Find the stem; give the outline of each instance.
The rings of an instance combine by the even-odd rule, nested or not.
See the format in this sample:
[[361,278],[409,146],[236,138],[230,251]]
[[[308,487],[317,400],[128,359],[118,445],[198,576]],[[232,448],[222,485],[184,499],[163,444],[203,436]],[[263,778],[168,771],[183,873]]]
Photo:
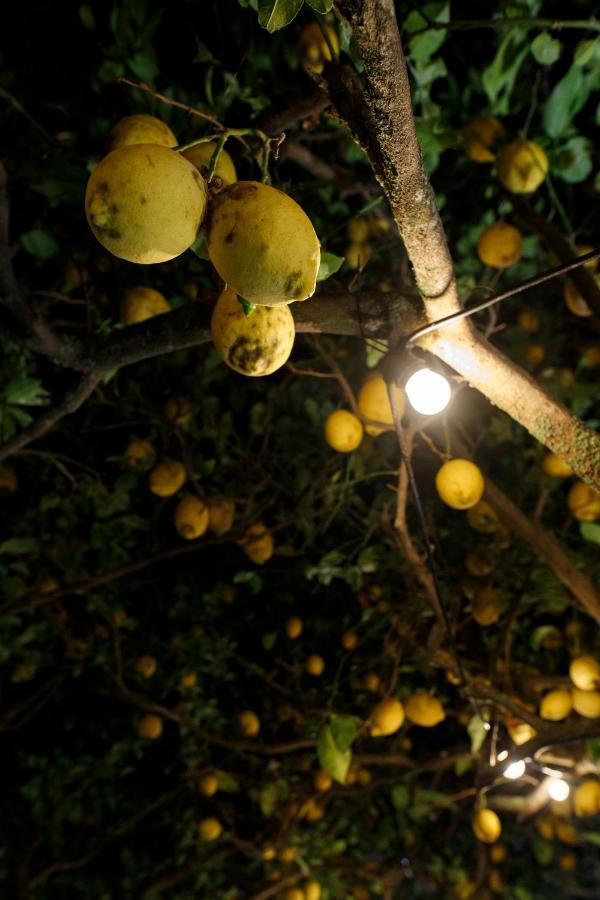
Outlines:
[[212,153],[207,172],[206,179],[207,183],[210,184],[214,175],[220,155],[223,149],[228,136],[229,135],[225,135],[217,141],[215,149]]

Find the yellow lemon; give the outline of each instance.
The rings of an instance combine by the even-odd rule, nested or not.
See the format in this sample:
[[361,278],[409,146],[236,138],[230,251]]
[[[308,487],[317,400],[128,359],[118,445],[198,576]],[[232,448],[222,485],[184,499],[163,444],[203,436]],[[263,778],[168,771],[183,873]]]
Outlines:
[[152,714],[148,714],[140,719],[137,728],[137,732],[139,737],[151,740],[157,739],[161,736],[163,729],[163,721],[159,716]]
[[304,884],[304,900],[320,900],[321,896],[321,887],[319,883],[315,879],[311,879]]
[[208,500],[209,527],[216,535],[221,536],[230,531],[233,525],[235,514],[235,503],[232,499],[225,497],[214,497]]
[[533,727],[527,723],[517,719],[507,725],[507,728],[509,735],[516,746],[521,746],[534,738],[537,733]]
[[204,502],[196,496],[192,495],[186,495],[181,500],[175,509],[174,520],[175,526],[178,533],[181,537],[187,540],[194,540],[203,535],[207,530],[209,523],[209,513],[208,508]]
[[573,471],[567,463],[554,453],[547,453],[542,460],[542,468],[545,474],[551,477],[563,478],[570,477],[573,473]]
[[222,826],[218,819],[212,817],[201,820],[198,826],[198,835],[203,842],[209,842],[217,840],[222,835]]
[[577,817],[581,817],[594,815],[600,811],[600,781],[589,779],[580,784],[575,791],[573,799],[574,810]]
[[[216,147],[216,141],[208,141],[210,142],[201,143],[182,151],[182,155],[192,163],[204,177],[206,177],[210,163],[211,158]],[[237,181],[237,173],[232,158],[226,150],[222,149],[219,155],[214,174],[216,177],[220,178],[225,185],[232,184]]]
[[290,846],[282,848],[279,854],[279,858],[282,862],[286,863],[290,863],[294,861],[296,857],[296,852],[294,847]]
[[344,649],[348,651],[355,649],[358,643],[358,636],[353,632],[346,632],[342,637],[341,642]]
[[219,784],[217,776],[212,773],[207,773],[201,777],[198,784],[199,790],[202,795],[206,797],[212,797],[218,792]]
[[572,696],[573,706],[574,710],[582,716],[588,718],[600,718],[600,692],[593,690],[585,690],[575,689],[571,692]]
[[7,495],[13,493],[17,490],[18,484],[17,476],[15,470],[9,466],[2,467],[0,474],[0,495]]
[[600,687],[600,662],[592,656],[586,655],[582,655],[571,660],[569,670],[569,674],[572,682],[579,690],[590,691]]
[[541,323],[539,315],[532,310],[524,309],[518,314],[517,321],[518,327],[522,330],[529,333],[535,333],[539,328]]
[[179,396],[170,398],[165,405],[164,410],[165,418],[171,423],[180,427],[183,427],[191,421],[193,414],[193,409],[191,403],[186,397]]
[[381,686],[381,680],[379,675],[375,672],[368,672],[364,678],[364,686],[366,690],[372,693],[376,693],[380,690]]
[[465,567],[470,574],[477,577],[484,577],[490,574],[494,568],[494,560],[485,550],[479,549],[472,549],[467,555],[465,563]]
[[536,819],[535,826],[538,833],[544,840],[551,840],[555,837],[556,825],[554,817],[547,814]]
[[480,626],[488,626],[495,623],[501,615],[502,605],[501,599],[493,588],[489,586],[485,586],[478,591],[472,601],[471,608],[473,618]]
[[333,784],[333,780],[328,771],[321,769],[313,776],[313,782],[315,789],[320,792],[326,792],[330,790]]
[[482,474],[478,467],[470,461],[463,459],[452,459],[441,466],[436,475],[435,484],[440,499],[453,509],[463,510],[472,507],[481,500],[485,485]]
[[522,255],[522,234],[516,227],[504,222],[496,222],[486,228],[480,236],[477,245],[477,251],[479,258],[484,264],[494,268],[503,269],[515,263]]
[[594,368],[600,366],[600,346],[591,346],[585,348],[583,351],[583,360],[588,368]]
[[331,448],[339,452],[348,453],[353,451],[361,444],[363,436],[363,425],[359,418],[347,410],[340,409],[333,412],[326,419],[324,424],[325,440]]
[[500,844],[492,847],[490,851],[490,857],[491,861],[497,864],[504,861],[507,856],[507,849],[505,845]]
[[144,655],[137,659],[135,666],[136,671],[144,678],[149,678],[156,673],[157,665],[156,659],[148,655]]
[[[375,436],[380,434],[388,428],[393,426],[393,417],[385,381],[382,376],[376,375],[368,378],[361,387],[358,397],[358,407],[361,413],[365,418],[374,420],[382,425],[365,424],[365,429],[368,434]],[[400,417],[404,414],[405,403],[404,392],[394,384],[393,390]]]
[[285,193],[259,182],[242,181],[226,187],[215,196],[207,229],[207,243],[210,260],[231,291],[254,303],[273,306],[306,299],[314,294],[320,262],[320,245],[310,219],[298,204]]
[[372,255],[372,246],[367,242],[352,242],[346,246],[344,255],[346,262],[351,269],[357,270],[361,270],[366,266]]
[[262,376],[270,374],[283,366],[289,358],[295,340],[295,328],[293,316],[287,306],[270,306],[258,305],[250,315],[246,315],[242,306],[233,290],[225,289],[220,295],[214,308],[211,320],[211,335],[216,350],[227,365],[235,371],[246,376]]
[[481,500],[467,510],[467,520],[471,528],[480,533],[491,534],[499,530],[501,526],[495,511],[486,500]]
[[187,473],[185,467],[181,462],[171,461],[164,461],[156,465],[152,470],[149,477],[149,484],[151,492],[158,496],[165,497],[171,496],[177,492],[185,482],[187,477]]
[[544,358],[545,354],[544,348],[538,344],[532,344],[527,347],[525,354],[525,359],[532,367],[540,364]]
[[567,871],[572,871],[576,868],[577,864],[577,856],[572,852],[564,852],[559,857],[559,865],[562,870]]
[[556,835],[560,842],[570,845],[575,845],[578,839],[576,830],[571,823],[566,821],[563,819],[558,819],[556,823]]
[[407,719],[413,723],[422,727],[434,727],[445,719],[445,713],[441,703],[437,698],[432,695],[425,692],[415,692],[407,697],[404,702],[404,708]]
[[563,294],[565,303],[570,312],[579,317],[588,317],[592,315],[592,311],[575,284],[572,280],[568,279],[564,282]]
[[128,290],[123,297],[120,308],[120,324],[125,325],[131,325],[141,322],[158,315],[170,312],[171,307],[163,294],[152,288],[140,286]]
[[503,149],[500,155],[498,169],[499,178],[501,182],[508,191],[518,194],[534,192],[542,183],[549,168],[548,159],[543,149],[533,141],[528,141],[518,138]]
[[257,715],[251,710],[241,712],[238,716],[238,724],[242,734],[247,737],[254,737],[258,735],[260,731],[260,722]]
[[501,831],[501,823],[497,814],[492,810],[488,808],[483,808],[478,811],[475,816],[473,822],[473,832],[478,840],[485,843],[493,843],[500,837]]
[[275,859],[277,852],[275,847],[271,844],[264,844],[262,850],[262,856],[263,860],[268,861]]
[[549,692],[542,698],[539,709],[540,717],[546,720],[555,721],[559,721],[565,719],[570,713],[573,707],[571,692],[566,690],[558,689]]
[[492,163],[496,156],[493,148],[501,139],[504,133],[504,128],[499,119],[491,116],[479,116],[472,119],[464,129],[464,145],[467,156],[473,161],[479,163]]
[[284,896],[284,900],[305,900],[304,893],[301,889],[297,888],[292,888],[287,890]]
[[366,242],[370,234],[370,230],[369,221],[362,217],[356,217],[349,221],[346,226],[346,233],[350,241],[360,244]]
[[316,22],[311,22],[302,29],[299,39],[299,54],[303,67],[318,74],[323,71],[324,63],[332,60],[332,51],[335,56],[339,56],[340,46],[336,31],[331,25],[325,23],[322,27],[328,39],[323,36],[320,25]]
[[303,804],[300,810],[300,817],[306,819],[311,822],[316,822],[323,818],[325,811],[324,807],[317,800],[310,798],[307,802]]
[[197,686],[198,680],[197,674],[194,672],[187,672],[182,675],[179,684],[179,689],[182,691],[186,691],[192,689]]
[[248,528],[240,542],[243,550],[247,557],[252,561],[258,564],[262,564],[269,560],[273,554],[274,550],[274,541],[272,535],[262,523],[255,523]]
[[132,262],[147,264],[164,262],[178,256],[190,247],[195,240],[205,215],[207,196],[206,184],[195,167],[178,153],[163,146],[148,144],[136,144],[118,148],[103,159],[92,173],[86,187],[85,206],[88,223],[99,242],[115,256]]
[[386,736],[391,735],[398,731],[402,725],[405,717],[404,708],[401,702],[395,698],[388,698],[377,705],[370,716],[370,735],[373,737]]
[[568,495],[568,505],[572,514],[577,520],[590,522],[594,521],[600,517],[600,493],[584,482],[578,481],[572,487]]
[[303,621],[299,617],[295,616],[288,619],[285,626],[287,635],[290,640],[295,640],[302,634],[303,628]]
[[109,135],[107,144],[108,152],[123,146],[138,144],[155,144],[170,148],[177,146],[177,140],[172,131],[166,123],[154,116],[146,114],[134,114],[120,119],[113,127]]
[[306,669],[307,673],[315,677],[318,677],[324,673],[325,665],[323,658],[318,655],[310,655],[306,662]]
[[124,455],[124,460],[127,468],[139,471],[143,471],[152,467],[155,459],[155,451],[154,447],[149,441],[136,439],[132,439],[125,450]]

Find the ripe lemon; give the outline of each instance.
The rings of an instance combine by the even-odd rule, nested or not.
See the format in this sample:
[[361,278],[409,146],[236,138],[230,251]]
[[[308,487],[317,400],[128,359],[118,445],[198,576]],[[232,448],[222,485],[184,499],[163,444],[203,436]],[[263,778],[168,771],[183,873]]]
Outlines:
[[303,67],[318,74],[323,71],[324,63],[332,60],[332,51],[335,56],[339,55],[340,48],[337,33],[329,24],[323,24],[323,30],[327,36],[326,40],[317,22],[311,22],[302,29],[299,38],[299,54]]
[[18,484],[17,476],[15,470],[9,466],[5,466],[0,473],[0,495],[7,495],[13,493],[17,490]]
[[156,673],[157,665],[156,659],[148,655],[144,655],[137,659],[135,666],[136,671],[144,678],[149,678]]
[[166,313],[171,311],[171,307],[163,294],[152,288],[140,286],[127,291],[122,300],[120,308],[120,324],[125,325],[130,325],[141,322],[158,315]]
[[193,416],[193,409],[189,400],[186,397],[178,396],[169,399],[165,405],[164,410],[164,414],[166,419],[173,424],[179,427],[183,427],[189,423]]
[[358,643],[358,636],[353,632],[346,632],[342,637],[341,642],[344,649],[348,651],[355,649]]
[[575,689],[571,692],[572,696],[573,706],[574,710],[582,716],[588,718],[600,718],[600,692],[593,690],[585,690]]
[[479,116],[472,119],[466,126],[464,130],[464,144],[466,155],[473,161],[479,163],[492,163],[496,156],[493,148],[501,139],[504,133],[504,128],[499,119],[489,116]]
[[571,823],[566,821],[563,819],[558,819],[556,822],[556,836],[562,843],[570,845],[575,845],[578,839],[576,830]]
[[137,439],[132,439],[125,450],[124,455],[124,460],[127,467],[132,470],[143,471],[152,467],[155,459],[155,451],[154,447],[149,441]]
[[231,291],[254,303],[271,306],[306,299],[314,294],[320,261],[320,245],[310,219],[296,202],[284,193],[267,185],[251,181],[241,181],[226,187],[215,196],[207,229],[207,243],[210,260]]
[[352,242],[346,246],[344,255],[346,262],[351,269],[357,270],[361,270],[366,266],[372,255],[372,246],[367,242]]
[[370,716],[370,735],[374,737],[391,735],[398,731],[402,725],[405,717],[404,708],[401,702],[395,698],[388,698],[377,705]]
[[170,148],[176,147],[178,142],[172,131],[166,123],[154,116],[146,114],[137,114],[121,118],[113,127],[109,135],[107,145],[108,151],[112,151],[120,147],[137,144],[155,144]]
[[570,312],[579,317],[588,317],[592,315],[592,311],[584,299],[574,282],[567,278],[564,283],[563,294],[565,303]]
[[480,533],[486,534],[490,534],[499,530],[501,526],[497,516],[493,508],[484,499],[480,501],[467,510],[467,520],[471,528]]
[[268,861],[275,859],[277,852],[275,847],[271,844],[264,844],[262,850],[262,856],[263,860]]
[[325,663],[322,657],[318,655],[310,655],[306,662],[306,669],[307,673],[315,677],[319,677],[323,674],[325,667]]
[[159,716],[152,714],[147,714],[138,721],[137,732],[139,737],[151,740],[157,739],[161,736],[163,729],[163,721]]
[[258,564],[262,564],[269,560],[273,554],[274,548],[274,541],[272,535],[262,523],[255,523],[248,528],[240,541],[243,551],[250,560]]
[[[393,418],[386,385],[382,376],[375,375],[368,378],[361,387],[358,397],[358,407],[361,413],[365,418],[374,420],[382,425],[365,424],[365,429],[369,435],[377,436],[393,425]],[[400,417],[404,414],[405,403],[404,392],[394,384],[393,390]]]
[[304,900],[320,900],[321,896],[321,887],[319,883],[315,880],[311,879],[304,884]]
[[577,865],[577,856],[572,852],[564,852],[559,857],[559,864],[560,868],[564,871],[571,871],[575,869]]
[[527,347],[525,354],[525,359],[532,367],[540,364],[544,358],[545,352],[543,346],[536,344],[532,344]]
[[199,790],[202,795],[206,797],[212,797],[218,792],[219,784],[217,776],[212,773],[207,773],[201,777],[198,784]]
[[370,235],[370,230],[369,221],[363,217],[356,217],[349,221],[346,226],[346,233],[350,241],[359,244],[364,243]]
[[573,799],[574,812],[577,817],[581,817],[594,815],[600,811],[600,781],[589,779],[580,784],[575,791]]
[[510,192],[518,194],[534,192],[542,183],[549,168],[549,161],[543,149],[533,141],[528,141],[518,138],[503,149],[499,157],[498,172],[500,181]]
[[186,540],[194,540],[203,535],[207,530],[209,523],[209,513],[208,508],[204,502],[196,496],[192,495],[186,495],[181,500],[175,509],[174,518],[175,527],[179,535]]
[[321,769],[313,776],[313,782],[315,789],[320,792],[326,792],[330,790],[333,784],[333,780],[328,771]]
[[209,527],[217,536],[222,536],[231,530],[235,516],[235,503],[232,499],[225,497],[214,497],[208,500]]
[[436,474],[435,485],[440,499],[453,509],[463,510],[471,508],[481,500],[485,485],[482,473],[474,463],[463,459],[453,459],[443,464]]
[[515,263],[522,255],[522,234],[516,227],[504,222],[496,222],[486,228],[480,236],[477,245],[477,251],[479,258],[484,264],[494,268],[503,269]]
[[545,474],[551,477],[563,478],[570,477],[573,473],[573,471],[567,463],[554,453],[547,453],[542,460],[542,468]]
[[283,366],[289,358],[295,340],[295,328],[293,316],[287,306],[257,306],[251,314],[247,316],[233,291],[225,289],[220,295],[214,308],[211,320],[211,335],[216,350],[227,365],[235,371],[246,376],[262,376],[270,374]]
[[217,840],[222,835],[222,826],[218,819],[212,817],[201,820],[198,826],[198,834],[201,840],[205,842],[209,842]]
[[316,799],[311,798],[305,803],[304,803],[300,810],[300,817],[306,819],[311,822],[316,822],[323,818],[325,811],[324,807]]
[[304,893],[301,889],[297,888],[292,888],[287,890],[284,896],[284,900],[304,900]]
[[600,686],[600,662],[593,657],[588,655],[585,655],[574,658],[570,663],[569,672],[571,680],[578,689],[585,691],[590,691],[594,690]]
[[501,599],[493,588],[489,586],[485,586],[478,591],[472,601],[471,608],[473,618],[480,626],[488,626],[495,623],[501,615],[502,605]]
[[177,492],[185,482],[187,477],[187,473],[185,467],[181,462],[171,461],[164,461],[156,465],[152,470],[149,477],[149,484],[151,492],[158,496],[165,497],[171,496]]
[[477,577],[484,577],[490,574],[494,568],[494,561],[488,552],[482,549],[472,549],[467,555],[465,562],[465,567],[470,574]]
[[361,444],[364,432],[362,422],[352,413],[346,410],[341,409],[333,412],[326,419],[324,424],[325,440],[331,448],[339,452],[348,453],[353,451]]
[[[192,163],[204,177],[206,177],[210,163],[211,158],[216,147],[216,141],[208,141],[210,142],[201,143],[182,151],[182,155]],[[221,149],[215,169],[213,174],[222,180],[225,185],[232,184],[237,181],[237,173],[232,158],[225,149]]]
[[532,310],[524,309],[518,314],[517,321],[518,327],[522,330],[529,333],[535,333],[539,328],[541,323],[539,315]]
[[493,843],[500,837],[501,831],[501,823],[497,814],[492,810],[488,808],[483,808],[478,811],[475,816],[473,822],[473,832],[478,840],[485,843]]
[[590,346],[583,349],[583,357],[586,367],[593,368],[600,366],[600,346]]
[[291,846],[287,846],[280,851],[279,856],[280,861],[286,863],[290,863],[294,861],[296,857],[296,852],[295,848]]
[[198,680],[197,674],[194,672],[187,672],[182,675],[179,684],[179,689],[182,691],[186,691],[192,689],[197,686]]
[[571,692],[566,690],[558,689],[549,692],[542,698],[539,709],[540,717],[546,720],[555,721],[559,721],[565,719],[570,713],[573,707]]
[[497,864],[504,861],[507,856],[507,849],[505,845],[500,844],[492,847],[490,851],[490,857],[491,861]]
[[299,617],[295,616],[288,619],[285,626],[287,635],[290,640],[295,640],[300,636],[303,630],[303,621]]
[[577,520],[587,522],[595,521],[600,515],[600,493],[584,482],[578,481],[572,487],[568,495],[568,505],[572,514]]
[[365,675],[364,680],[364,686],[366,690],[372,693],[376,693],[380,690],[381,686],[381,680],[379,675],[375,672],[370,672]]
[[413,723],[422,727],[434,727],[445,719],[445,713],[442,705],[438,699],[432,695],[425,692],[415,692],[407,697],[404,702],[404,708],[407,719]]
[[527,723],[517,719],[507,725],[507,728],[509,735],[516,746],[521,746],[534,738],[537,733],[533,727]]
[[180,255],[195,241],[206,211],[207,193],[206,184],[195,167],[175,151],[159,145],[136,144],[118,148],[103,159],[92,173],[86,187],[85,206],[88,223],[99,242],[115,256],[136,263],[147,264],[164,262]]
[[260,722],[257,715],[251,710],[241,712],[238,716],[238,724],[242,734],[247,737],[254,737],[258,735],[260,731]]

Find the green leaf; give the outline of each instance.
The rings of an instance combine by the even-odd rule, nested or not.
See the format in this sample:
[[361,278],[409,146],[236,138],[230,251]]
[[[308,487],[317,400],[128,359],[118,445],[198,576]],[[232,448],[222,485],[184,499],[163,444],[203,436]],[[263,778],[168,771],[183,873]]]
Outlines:
[[303,4],[303,0],[259,0],[258,7],[258,12],[259,24],[271,33],[284,27],[290,23],[295,17]]
[[562,79],[556,84],[544,106],[542,119],[545,132],[552,138],[560,137],[566,131],[574,117],[584,105],[590,92],[586,87],[586,80],[580,66],[573,65]]
[[564,181],[570,183],[578,183],[585,180],[593,170],[593,146],[591,140],[578,136],[570,139],[553,154],[551,170]]
[[89,4],[82,4],[79,8],[78,12],[80,20],[84,27],[92,31],[95,27],[95,19],[93,11]]
[[[440,29],[430,29],[409,39],[409,51],[412,60],[419,65],[427,63],[442,45],[446,39],[447,31]],[[450,2],[443,3],[431,3],[424,6],[423,11],[430,21],[438,23],[446,23],[450,21]],[[422,30],[427,27],[428,21],[418,10],[412,10],[406,18],[404,24],[404,30],[409,33]]]
[[59,245],[53,236],[49,233],[41,229],[35,229],[21,235],[21,243],[25,250],[33,256],[41,260],[48,260],[59,252]]
[[0,543],[0,555],[28,555],[36,553],[38,549],[38,541],[33,538],[13,538]]
[[410,792],[408,786],[404,784],[398,784],[392,790],[390,796],[391,802],[396,809],[403,809],[407,808],[410,802]]
[[471,748],[472,752],[477,753],[481,748],[486,738],[489,728],[489,726],[480,715],[475,715],[471,717],[467,726],[467,730],[471,740]]
[[238,295],[237,299],[241,306],[246,317],[250,316],[256,308],[256,304],[249,301]]
[[206,238],[204,233],[201,233],[197,239],[192,244],[189,249],[200,259],[207,261],[209,260]]
[[580,523],[580,535],[587,541],[600,545],[600,524],[589,522]]
[[238,792],[240,789],[239,781],[230,774],[219,769],[216,774],[220,791],[232,793]]
[[579,837],[584,841],[595,845],[600,847],[600,833],[585,831],[587,832],[579,832]]
[[317,275],[317,282],[324,281],[339,270],[344,262],[344,258],[328,252],[321,253],[319,269]]
[[482,74],[482,83],[492,108],[490,112],[501,115],[505,115],[509,113],[510,98],[518,72],[529,50],[527,46],[520,48],[520,38],[518,32],[509,32],[501,43],[494,59],[484,70]]
[[334,0],[306,0],[309,6],[313,8],[317,12],[323,14],[330,12],[334,4]]
[[351,746],[360,725],[360,720],[353,716],[341,715],[332,715],[329,721],[321,730],[318,738],[317,749],[317,755],[321,767],[330,773],[333,778],[344,785],[351,761]]
[[43,388],[39,379],[24,377],[10,381],[6,386],[4,392],[5,401],[9,404],[22,405],[33,405],[37,406],[44,405],[48,402],[49,398],[47,391]]
[[542,32],[533,39],[530,46],[531,51],[536,61],[542,65],[551,65],[559,59],[562,51],[562,44],[558,39],[554,38],[547,32]]
[[584,40],[578,43],[574,55],[574,64],[582,67],[593,61],[597,61],[600,56],[600,36],[592,39]]

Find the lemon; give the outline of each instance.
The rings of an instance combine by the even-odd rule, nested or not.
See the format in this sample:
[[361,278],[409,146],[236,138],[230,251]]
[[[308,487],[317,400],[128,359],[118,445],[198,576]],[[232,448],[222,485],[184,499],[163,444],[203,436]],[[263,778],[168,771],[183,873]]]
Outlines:
[[123,297],[120,308],[120,324],[125,325],[131,325],[141,322],[158,315],[170,312],[172,308],[163,294],[152,288],[140,286],[128,290]]
[[505,129],[499,119],[489,116],[479,116],[472,119],[464,129],[464,145],[467,156],[473,161],[479,163],[492,163],[496,156],[493,149],[502,137]]
[[559,864],[560,868],[564,871],[571,871],[575,869],[577,865],[577,859],[576,855],[572,852],[564,852],[559,857]]
[[284,896],[284,900],[305,900],[304,893],[301,889],[297,888],[292,888],[287,890]]
[[247,316],[233,291],[225,289],[220,295],[214,308],[211,321],[212,340],[217,351],[226,364],[235,371],[246,376],[262,376],[270,374],[283,366],[289,357],[294,344],[295,328],[293,316],[287,306],[270,307],[258,305],[251,314]]
[[490,851],[490,857],[491,861],[497,864],[504,861],[507,856],[507,849],[505,845],[500,844],[492,847]]
[[583,357],[586,367],[593,368],[600,366],[600,346],[588,346],[583,351]]
[[356,217],[349,221],[346,226],[346,233],[350,241],[359,244],[364,243],[370,235],[370,228],[368,220],[362,217]]
[[545,351],[542,345],[536,344],[532,344],[527,347],[525,354],[525,360],[532,366],[540,365],[545,356]]
[[556,822],[556,836],[562,843],[570,845],[575,845],[578,839],[576,831],[572,824],[562,819],[558,819]]
[[387,736],[396,733],[402,725],[405,717],[404,708],[401,702],[395,698],[388,698],[377,705],[370,716],[370,734],[372,737]]
[[479,549],[472,549],[467,555],[465,563],[465,567],[470,574],[477,577],[484,577],[490,574],[494,568],[494,560],[485,550]]
[[140,719],[137,728],[137,732],[139,737],[151,740],[157,739],[161,736],[163,729],[163,721],[159,716],[152,714],[148,714]]
[[268,861],[275,859],[277,854],[276,849],[272,844],[264,844],[262,850],[262,856],[263,860]]
[[7,495],[13,493],[17,490],[18,484],[17,476],[15,470],[9,466],[2,467],[0,474],[0,495]]
[[306,662],[306,669],[307,673],[315,677],[318,677],[323,674],[325,666],[323,658],[318,655],[310,655]]
[[498,167],[499,179],[506,189],[513,193],[520,194],[533,192],[542,184],[549,167],[548,159],[543,149],[533,141],[528,141],[518,138],[503,149],[500,155]]
[[357,270],[361,270],[366,266],[372,255],[372,246],[367,242],[352,242],[346,246],[344,254],[346,262],[351,269]]
[[600,493],[584,482],[578,481],[572,487],[568,495],[568,505],[573,517],[580,521],[589,522],[594,521],[600,517]]
[[588,691],[594,690],[600,686],[600,662],[593,657],[588,655],[585,655],[574,658],[570,663],[569,672],[571,680],[576,687],[581,690]]
[[290,640],[294,640],[298,638],[301,634],[303,630],[303,623],[301,618],[295,616],[288,619],[286,623],[286,634]]
[[218,792],[219,786],[218,778],[212,773],[207,773],[200,778],[198,786],[201,794],[206,797],[212,797]]
[[323,806],[316,800],[311,798],[303,804],[300,810],[300,817],[306,819],[311,822],[316,822],[323,818],[325,811]]
[[218,819],[212,817],[201,820],[198,826],[198,835],[203,842],[209,842],[217,840],[222,835],[222,826]]
[[197,674],[194,672],[187,672],[182,675],[179,684],[179,689],[182,691],[186,691],[192,689],[197,686],[198,680]]
[[501,526],[495,511],[486,500],[481,500],[467,510],[467,520],[471,528],[480,533],[487,534],[491,534],[499,530]]
[[404,708],[407,719],[413,723],[422,727],[434,727],[445,719],[445,713],[441,703],[437,698],[432,695],[425,692],[415,692],[407,697],[404,702]]
[[86,187],[85,206],[88,223],[99,242],[115,256],[132,262],[147,264],[164,262],[178,256],[190,247],[196,238],[205,214],[207,198],[206,184],[194,166],[175,151],[159,145],[137,144],[118,148],[103,159],[92,173]]
[[267,185],[251,181],[241,181],[226,187],[215,196],[207,228],[207,243],[210,260],[229,288],[250,302],[263,305],[281,305],[296,300],[305,300],[314,293],[320,261],[320,245],[310,219],[296,202],[284,193]]
[[186,495],[180,501],[176,508],[174,516],[174,521],[177,532],[183,538],[187,540],[193,540],[202,536],[207,530],[209,523],[209,513],[208,508],[204,502],[196,496],[192,495]]
[[453,509],[463,510],[475,506],[481,499],[485,486],[484,480],[481,472],[475,464],[465,459],[452,459],[441,466],[436,475],[435,484],[440,499]]
[[136,671],[144,678],[149,678],[156,673],[157,665],[156,659],[148,655],[144,655],[137,659],[135,666]]
[[184,427],[192,420],[193,414],[192,405],[186,397],[178,396],[169,399],[165,405],[164,410],[164,414],[166,419],[173,424],[179,427]]
[[346,410],[341,409],[333,412],[327,417],[324,424],[325,440],[331,448],[339,452],[348,453],[353,451],[361,444],[364,432],[362,422],[352,413]]
[[570,312],[579,317],[588,317],[592,315],[592,311],[575,284],[572,280],[566,279],[564,283],[563,294],[565,303]]
[[556,827],[555,821],[553,816],[547,814],[536,819],[535,824],[536,829],[541,837],[546,840],[551,840],[555,837]]
[[600,692],[593,690],[586,690],[574,689],[571,693],[572,695],[573,707],[576,712],[582,716],[588,718],[600,718]]
[[331,776],[327,771],[321,769],[313,776],[313,782],[315,789],[320,792],[326,792],[330,790],[333,784],[333,780]]
[[532,310],[524,309],[518,314],[517,321],[518,327],[522,330],[529,333],[535,333],[539,328],[541,323],[539,315]]
[[109,135],[107,144],[108,150],[112,151],[123,146],[138,144],[155,144],[170,148],[177,146],[177,139],[167,124],[154,116],[146,114],[136,114],[121,118],[113,127]]
[[[216,141],[208,141],[210,142],[201,143],[182,151],[182,155],[194,165],[203,176],[206,177],[210,163],[211,158],[216,147]],[[237,180],[237,173],[232,158],[226,150],[222,149],[219,155],[215,170],[213,174],[220,179],[226,185],[235,183]]]
[[125,450],[124,455],[124,460],[127,467],[132,470],[143,471],[152,467],[155,459],[155,451],[154,447],[149,441],[136,439],[132,439]]
[[488,626],[495,623],[501,615],[502,605],[501,599],[493,588],[486,586],[477,591],[472,601],[471,608],[473,618],[480,626]]
[[294,861],[296,857],[296,852],[294,847],[289,846],[283,848],[279,854],[279,860],[285,863],[290,863]]
[[542,698],[539,709],[540,717],[546,720],[555,721],[559,721],[565,719],[570,713],[573,707],[571,692],[566,690],[558,689],[549,692]]
[[274,548],[274,543],[272,535],[262,523],[255,523],[248,528],[240,542],[243,550],[250,560],[258,564],[262,564],[269,560],[273,554]]
[[[365,429],[369,435],[377,436],[393,425],[393,417],[385,381],[381,375],[370,376],[363,384],[358,394],[358,407],[362,415],[366,418],[381,423],[380,425],[366,424]],[[392,389],[395,397],[400,417],[404,414],[405,403],[404,392],[394,384]]]
[[260,731],[260,722],[257,715],[252,711],[248,710],[241,712],[238,716],[238,724],[242,734],[247,737],[254,737],[258,735]]
[[335,56],[339,55],[340,47],[338,38],[334,29],[328,24],[323,24],[323,30],[327,36],[327,40],[323,35],[321,28],[317,22],[311,22],[302,29],[299,38],[299,54],[303,67],[318,74],[323,71],[324,63],[332,60],[332,51]]
[[225,497],[214,497],[208,500],[209,527],[217,536],[222,536],[231,530],[235,516],[235,503],[232,499]]
[[185,467],[181,462],[171,461],[164,461],[156,465],[152,470],[149,477],[149,484],[151,492],[158,496],[165,497],[171,496],[177,492],[185,482],[187,477],[187,473]]
[[376,693],[380,690],[381,686],[381,680],[379,675],[375,672],[368,672],[364,678],[364,686],[366,690],[372,693]]
[[551,477],[562,478],[570,477],[573,473],[573,471],[567,463],[554,453],[547,453],[542,460],[542,468],[545,474]]
[[475,816],[473,822],[473,832],[478,840],[485,843],[493,843],[500,837],[501,831],[501,823],[497,814],[492,810],[488,808],[483,808],[478,811]]
[[477,245],[477,251],[479,258],[484,264],[494,268],[503,269],[515,263],[522,255],[522,234],[516,227],[504,222],[496,222],[486,228],[479,237]]
[[600,781],[589,779],[580,784],[575,791],[573,799],[574,812],[577,817],[581,817],[594,815],[600,811]]
[[341,642],[344,649],[348,651],[355,649],[358,643],[358,636],[353,632],[346,632],[342,637]]
[[315,879],[311,879],[304,884],[304,900],[320,900],[321,896],[321,887],[319,883]]

